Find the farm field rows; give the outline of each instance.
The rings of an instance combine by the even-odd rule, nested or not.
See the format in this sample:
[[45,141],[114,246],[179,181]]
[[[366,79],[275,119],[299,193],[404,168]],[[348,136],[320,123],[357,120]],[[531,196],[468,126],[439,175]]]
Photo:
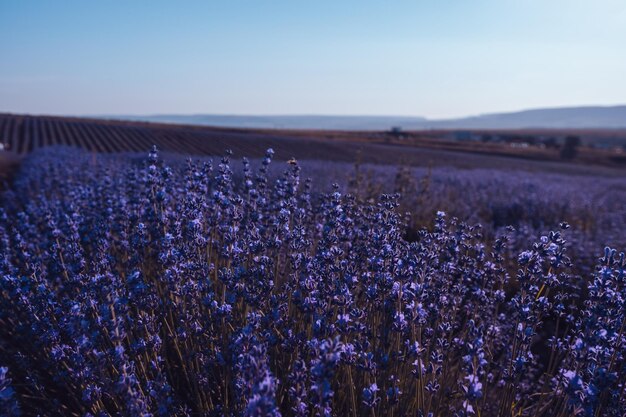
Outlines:
[[276,149],[276,159],[288,159],[296,155],[301,159],[348,162],[359,162],[389,165],[401,165],[429,167],[444,166],[463,168],[485,168],[550,172],[583,175],[589,174],[611,176],[623,176],[626,171],[623,167],[598,164],[584,164],[534,158],[526,156],[491,153],[488,148],[479,152],[471,151],[474,146],[463,144],[426,139],[418,145],[403,143],[387,143],[376,134],[361,132],[281,131],[214,128],[210,127],[47,116],[33,116],[0,114],[0,142],[10,151],[23,155],[41,147],[57,145],[79,147],[88,151],[109,153],[130,152],[146,153],[154,145],[163,152],[185,155],[222,155],[226,149],[232,150],[234,155],[261,158],[267,148]]

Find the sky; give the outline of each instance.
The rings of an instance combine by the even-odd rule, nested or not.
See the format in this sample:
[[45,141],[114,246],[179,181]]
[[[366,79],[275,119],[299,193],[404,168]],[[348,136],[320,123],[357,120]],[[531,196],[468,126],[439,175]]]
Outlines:
[[0,0],[0,112],[71,115],[238,114],[404,115],[443,118],[542,107],[626,104],[626,3],[622,0],[316,0],[98,1],[74,1]]

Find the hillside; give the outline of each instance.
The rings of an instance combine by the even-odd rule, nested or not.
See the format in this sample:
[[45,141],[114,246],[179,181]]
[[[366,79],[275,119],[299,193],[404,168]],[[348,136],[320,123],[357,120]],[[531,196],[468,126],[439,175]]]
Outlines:
[[103,118],[166,123],[173,123],[223,127],[269,129],[310,129],[333,130],[386,130],[396,126],[408,130],[441,129],[519,129],[538,128],[561,129],[607,129],[626,128],[626,105],[620,106],[594,106],[533,109],[514,112],[488,114],[448,119],[428,119],[423,117],[397,116],[340,116],[314,115],[275,115],[269,116],[247,115],[219,115],[209,114],[187,115],[127,115],[105,116]]
[[488,114],[464,118],[427,122],[431,127],[444,128],[490,129],[519,129],[536,128],[569,129],[604,128],[609,129],[626,128],[626,105],[623,106],[595,106],[562,108],[534,109],[515,112]]

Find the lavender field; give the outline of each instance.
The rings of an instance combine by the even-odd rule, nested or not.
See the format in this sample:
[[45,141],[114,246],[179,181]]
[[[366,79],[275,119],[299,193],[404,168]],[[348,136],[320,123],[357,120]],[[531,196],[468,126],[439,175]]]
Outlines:
[[273,159],[272,149],[261,159],[250,160],[228,153],[222,158],[191,160],[168,154],[91,154],[72,148],[52,147],[37,150],[26,158],[10,190],[3,192],[0,225],[0,415],[135,416],[623,416],[626,410],[626,187],[622,177],[531,172],[500,169],[423,168]]

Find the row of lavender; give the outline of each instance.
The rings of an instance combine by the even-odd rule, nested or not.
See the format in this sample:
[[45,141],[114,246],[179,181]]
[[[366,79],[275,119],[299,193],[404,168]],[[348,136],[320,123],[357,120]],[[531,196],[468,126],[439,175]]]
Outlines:
[[[247,160],[234,174],[228,155],[214,165],[209,161],[165,164],[152,152],[147,161],[118,156],[93,156],[66,149],[41,151],[28,160],[12,191],[4,196],[0,224],[0,415],[112,415],[382,416],[386,415],[621,416],[626,409],[626,281],[624,256],[610,249],[595,254],[597,270],[580,280],[566,251],[573,249],[566,241],[575,229],[562,222],[560,229],[529,243],[513,231],[488,238],[483,228],[468,226],[439,211],[432,225],[406,238],[408,224],[415,221],[398,209],[403,197],[387,193],[372,201],[332,187],[327,194],[317,193],[309,180],[300,181],[300,166],[293,160],[284,165],[284,175],[270,175],[271,150],[255,170]],[[513,256],[509,244],[528,243],[524,251]],[[468,206],[479,198],[467,191]]]

